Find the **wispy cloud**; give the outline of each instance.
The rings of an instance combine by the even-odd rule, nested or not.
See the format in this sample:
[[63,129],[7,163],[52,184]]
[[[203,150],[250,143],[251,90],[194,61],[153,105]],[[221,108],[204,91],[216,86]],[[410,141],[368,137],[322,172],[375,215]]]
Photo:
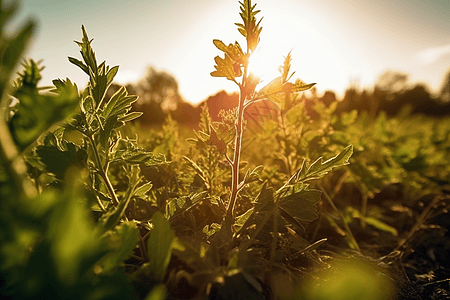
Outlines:
[[428,48],[419,52],[416,56],[421,64],[426,65],[432,64],[442,58],[443,56],[450,55],[450,44],[442,46]]

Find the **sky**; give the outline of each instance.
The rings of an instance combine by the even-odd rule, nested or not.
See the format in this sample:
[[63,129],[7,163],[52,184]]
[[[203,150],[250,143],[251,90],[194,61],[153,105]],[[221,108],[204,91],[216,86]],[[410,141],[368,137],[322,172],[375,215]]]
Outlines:
[[[292,70],[296,71],[294,78],[299,78],[308,83],[315,82],[319,93],[333,89],[340,97],[350,84],[365,88],[371,88],[379,75],[387,70],[399,71],[410,74],[410,84],[425,83],[433,93],[440,89],[444,75],[450,70],[450,0],[382,0],[374,1],[348,0],[344,1],[328,0],[305,1],[301,0],[254,0],[261,12],[256,16],[263,17],[260,46],[252,63],[254,72],[267,82],[279,75],[278,68],[287,54],[292,51]],[[237,41],[244,47],[245,42],[234,23],[241,22],[238,1],[224,0],[149,0],[145,1],[129,0],[22,0],[19,15],[11,27],[18,26],[28,18],[32,18],[38,22],[38,31],[27,53],[27,57],[37,60],[43,59],[44,67],[42,85],[51,85],[52,79],[68,77],[80,87],[85,87],[88,77],[77,67],[68,62],[67,56],[81,58],[78,47],[73,41],[81,41],[81,24],[85,26],[89,37],[94,39],[92,45],[96,53],[98,62],[104,61],[111,66],[120,65],[116,80],[120,84],[133,83],[142,77],[149,66],[171,74],[178,80],[180,93],[186,101],[196,104],[223,89],[229,92],[237,91],[235,84],[223,78],[210,77],[210,72],[214,71],[214,57],[222,54],[212,43],[212,39],[219,39],[228,44]]]

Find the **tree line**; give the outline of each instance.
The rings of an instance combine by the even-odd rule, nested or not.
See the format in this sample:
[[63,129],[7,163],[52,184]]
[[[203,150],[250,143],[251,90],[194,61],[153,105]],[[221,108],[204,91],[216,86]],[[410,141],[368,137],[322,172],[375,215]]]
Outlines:
[[[414,114],[422,114],[439,117],[450,116],[450,69],[444,78],[442,86],[438,94],[434,96],[425,84],[419,83],[413,85],[408,82],[408,74],[395,71],[387,71],[380,75],[371,89],[362,89],[355,85],[350,85],[346,90],[342,99],[338,99],[334,91],[327,91],[320,97],[314,89],[307,95],[303,96],[307,102],[306,109],[310,108],[314,101],[321,101],[327,106],[336,101],[338,102],[336,112],[338,114],[354,110],[361,112],[367,112],[370,116],[375,117],[382,111],[389,116],[395,116],[405,109]],[[200,122],[201,106],[207,105],[212,117],[216,118],[220,110],[227,110],[233,108],[239,96],[235,93],[231,94],[221,91],[195,106],[185,100],[179,92],[178,83],[175,77],[167,72],[158,70],[150,66],[143,77],[138,82],[126,85],[128,92],[139,96],[139,100],[134,104],[133,109],[144,113],[144,117],[137,119],[143,126],[156,126],[161,125],[169,114],[176,121],[182,126],[195,127]],[[269,104],[260,104],[247,113],[247,118],[256,118],[262,114],[272,114],[277,109]],[[108,92],[110,96],[119,89],[119,85],[113,83]]]

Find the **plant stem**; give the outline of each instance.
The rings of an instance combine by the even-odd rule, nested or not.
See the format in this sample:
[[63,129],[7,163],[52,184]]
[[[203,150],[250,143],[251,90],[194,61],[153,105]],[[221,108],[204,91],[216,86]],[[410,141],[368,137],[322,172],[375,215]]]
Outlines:
[[291,161],[289,155],[290,153],[289,144],[287,140],[288,138],[288,134],[285,122],[285,112],[282,111],[280,115],[281,121],[281,126],[283,131],[284,145],[285,151],[284,155],[286,160],[285,163],[286,169],[287,167],[288,176],[291,177],[292,175],[292,170]]
[[105,169],[101,163],[97,148],[96,148],[94,140],[92,136],[92,135],[85,134],[89,140],[92,146],[92,150],[94,154],[95,161],[97,169],[98,169],[98,173],[102,179],[112,199],[114,205],[117,206],[119,203],[117,196],[110,181]]
[[230,200],[228,206],[227,210],[226,221],[231,222],[228,224],[232,224],[232,220],[234,219],[235,215],[234,209],[237,196],[239,189],[239,167],[241,151],[243,131],[243,124],[244,102],[246,98],[247,65],[244,65],[244,72],[242,80],[242,84],[239,85],[240,89],[240,94],[237,114],[236,127],[236,135],[235,144],[234,155],[231,167],[232,171],[232,180]]

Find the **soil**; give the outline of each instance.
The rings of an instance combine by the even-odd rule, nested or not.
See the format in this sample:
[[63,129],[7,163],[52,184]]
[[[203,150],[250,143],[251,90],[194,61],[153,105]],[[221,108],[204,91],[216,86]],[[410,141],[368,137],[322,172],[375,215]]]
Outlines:
[[[363,226],[357,222],[350,223],[350,227],[361,249],[361,254],[386,268],[395,284],[397,291],[394,299],[450,299],[450,194],[445,189],[442,193],[427,194],[416,199],[406,195],[403,185],[395,184],[386,187],[372,199],[368,200],[367,212],[379,211],[380,220],[393,227],[399,232],[396,236],[391,233],[384,232],[369,225]],[[328,226],[322,222],[316,235],[316,241],[326,236],[328,240],[318,253],[338,253],[347,248],[345,241],[335,228]],[[344,189],[341,195],[336,195],[336,203],[341,197],[341,202],[345,203],[353,191]]]

